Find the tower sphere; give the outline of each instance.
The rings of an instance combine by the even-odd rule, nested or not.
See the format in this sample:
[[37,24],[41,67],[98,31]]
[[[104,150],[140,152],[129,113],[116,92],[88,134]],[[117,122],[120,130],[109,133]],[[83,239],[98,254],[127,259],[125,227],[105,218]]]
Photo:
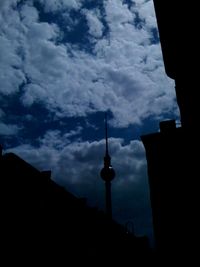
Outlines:
[[111,167],[113,166],[107,166],[109,167],[105,166],[107,167],[103,167],[100,173],[101,177],[104,181],[108,182],[112,181],[115,177],[115,172],[113,168]]

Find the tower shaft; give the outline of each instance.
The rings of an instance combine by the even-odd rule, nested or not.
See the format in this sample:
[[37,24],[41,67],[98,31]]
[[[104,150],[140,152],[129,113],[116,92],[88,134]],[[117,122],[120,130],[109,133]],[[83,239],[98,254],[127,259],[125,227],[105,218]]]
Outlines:
[[112,207],[111,192],[111,183],[110,181],[106,181],[105,183],[105,187],[106,191],[105,192],[106,196],[105,194],[106,198],[106,213],[111,220],[112,218]]

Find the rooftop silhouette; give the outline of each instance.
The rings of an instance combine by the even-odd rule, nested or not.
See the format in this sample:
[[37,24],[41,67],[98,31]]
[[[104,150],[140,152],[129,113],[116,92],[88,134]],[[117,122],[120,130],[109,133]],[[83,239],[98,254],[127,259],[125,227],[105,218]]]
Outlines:
[[19,263],[28,265],[41,263],[62,266],[67,264],[71,264],[75,265],[79,263],[89,266],[101,266],[106,263],[114,263],[121,262],[125,264],[132,261],[138,264],[150,258],[150,250],[147,237],[137,237],[121,225],[107,217],[103,211],[88,206],[85,198],[78,198],[56,183],[51,178],[51,171],[40,171],[18,156],[13,153],[1,154],[0,161],[1,189],[1,195],[3,200],[2,215],[1,220],[2,224],[1,247],[4,256],[7,255],[7,263],[14,258],[15,264]]

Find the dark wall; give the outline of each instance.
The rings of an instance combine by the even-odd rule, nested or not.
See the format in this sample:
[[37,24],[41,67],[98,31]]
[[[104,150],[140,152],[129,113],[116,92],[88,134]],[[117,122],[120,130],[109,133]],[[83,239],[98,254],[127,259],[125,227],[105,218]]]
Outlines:
[[198,140],[196,135],[181,128],[173,128],[175,129],[164,130],[159,133],[151,134],[142,137],[146,152],[150,190],[151,201],[153,216],[153,223],[157,249],[162,258],[175,259],[180,261],[197,259],[198,252],[196,245],[196,240],[199,239],[199,218],[198,214],[200,199],[199,194],[197,173],[199,172],[198,155],[199,151],[197,148]]

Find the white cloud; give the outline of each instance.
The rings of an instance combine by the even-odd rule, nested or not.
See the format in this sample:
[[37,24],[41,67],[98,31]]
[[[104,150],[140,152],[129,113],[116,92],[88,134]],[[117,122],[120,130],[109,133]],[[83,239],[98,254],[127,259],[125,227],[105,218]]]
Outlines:
[[8,10],[11,6],[15,6],[19,1],[20,3],[20,0],[8,0],[10,1],[6,0],[1,0],[0,3],[0,10],[3,12]]
[[117,0],[113,1],[114,0],[107,0],[109,1],[104,1],[104,5],[106,10],[106,18],[108,22],[109,22],[111,26],[122,25],[123,23],[127,23],[132,21],[133,19],[133,15],[129,10],[127,7],[127,5],[124,5],[121,0]]
[[20,85],[25,81],[25,77],[23,72],[22,69],[22,62],[20,57],[16,54],[16,50],[13,46],[11,40],[8,39],[4,36],[0,36],[0,80],[1,84],[0,89],[0,93],[8,95],[9,94],[14,93],[18,90]]
[[84,9],[82,12],[84,14],[85,14],[87,21],[89,29],[89,31],[90,35],[94,37],[94,38],[98,38],[102,37],[104,27],[102,23],[99,19],[98,16],[98,11],[96,15],[94,11],[89,11]]
[[27,4],[28,5],[23,5],[20,10],[20,16],[22,21],[25,25],[29,25],[34,22],[37,22],[39,17],[39,15],[37,9],[32,6]]
[[25,86],[25,92],[22,97],[21,99],[23,104],[25,105],[23,106],[31,106],[34,102],[38,100],[39,101],[43,93],[45,97],[46,95],[47,94],[43,91],[42,87],[39,86],[35,84],[27,84],[29,85]]
[[132,10],[134,10],[138,12],[141,19],[145,20],[147,29],[148,28],[156,28],[157,26],[157,24],[155,14],[153,1],[137,1],[139,0],[135,1],[136,5]]
[[[38,21],[38,15],[36,10],[30,3],[22,8],[20,12],[10,7],[3,14],[1,30],[2,34],[1,51],[2,62],[0,79],[2,86],[0,90],[7,94],[15,93],[21,84],[28,78],[30,82],[23,89],[22,103],[27,106],[39,101],[45,104],[48,109],[57,112],[57,116],[84,116],[91,112],[102,111],[110,108],[114,115],[113,124],[119,127],[126,126],[131,123],[139,123],[149,116],[160,117],[165,112],[176,110],[175,93],[172,80],[168,79],[164,71],[163,62],[160,45],[151,43],[152,36],[151,29],[156,26],[153,8],[151,1],[137,1],[137,5],[130,9],[120,0],[104,1],[105,13],[105,18],[108,28],[107,36],[102,36],[102,24],[100,12],[96,11],[83,11],[87,20],[90,36],[101,38],[96,41],[92,55],[80,49],[76,45],[68,43],[58,44],[57,41],[62,34],[62,30],[56,25]],[[63,1],[41,1],[49,11],[65,10],[67,8],[77,8],[81,6],[81,1]],[[141,29],[134,26],[136,10],[145,21]]]
[[62,11],[66,9],[78,9],[82,6],[81,5],[82,0],[38,0],[42,5],[43,3],[46,12],[53,12]]

